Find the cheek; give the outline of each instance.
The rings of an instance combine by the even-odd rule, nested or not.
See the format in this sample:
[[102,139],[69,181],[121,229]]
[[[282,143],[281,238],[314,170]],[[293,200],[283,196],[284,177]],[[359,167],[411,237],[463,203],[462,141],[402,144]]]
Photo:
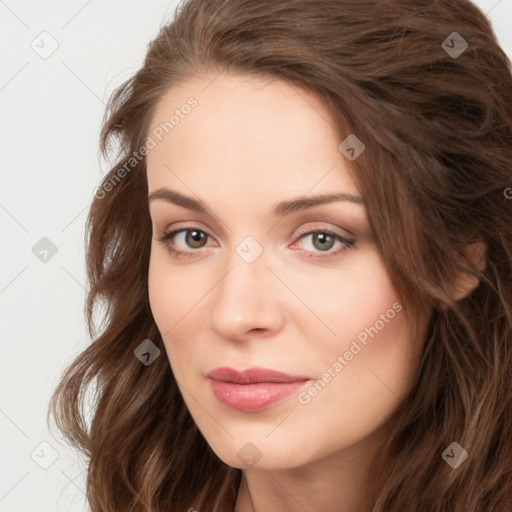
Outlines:
[[356,443],[370,435],[386,423],[399,406],[410,390],[418,371],[418,355],[411,347],[414,341],[410,339],[403,309],[373,337],[369,335],[366,345],[353,338],[344,339],[339,345],[337,351],[331,351],[331,358],[316,381],[298,398],[302,408],[295,413],[297,424],[307,425],[306,431],[315,432],[315,438],[322,440],[320,445],[311,449],[318,449],[325,455]]
[[[388,322],[368,318],[368,324],[355,335],[343,341],[338,347],[338,352],[332,356],[330,366],[335,377],[326,376],[330,381],[317,395],[318,402],[311,408],[317,408],[318,412],[329,410],[330,421],[337,425],[350,435],[357,436],[368,434],[389,418],[410,391],[418,372],[421,345],[418,340],[412,339],[405,312],[403,308],[392,317],[387,317]],[[333,368],[336,361],[340,364]]]
[[155,257],[152,251],[150,258],[148,273],[148,294],[150,306],[154,319],[162,335],[167,323],[165,312],[172,314],[175,300],[173,290],[170,286],[170,279],[160,258]]
[[171,274],[168,267],[160,256],[156,257],[152,254],[150,260],[148,275],[148,294],[151,311],[158,329],[162,337],[173,371],[175,371],[175,366],[170,356],[174,353],[169,343],[169,339],[175,335],[175,331],[179,329],[180,325],[180,312],[183,302],[183,294],[187,293],[176,278],[175,272]]
[[178,266],[173,268],[168,259],[169,257],[162,249],[157,248],[151,252],[148,273],[148,293],[151,310],[156,323],[162,335],[174,326],[185,314],[198,299],[196,297],[201,288],[196,280],[197,274],[181,270]]
[[399,302],[399,297],[395,290],[388,273],[376,249],[372,246],[351,255],[344,264],[336,268],[328,268],[316,274],[313,278],[309,275],[301,278],[298,290],[299,295],[307,298],[307,303],[316,318],[311,317],[311,322],[317,324],[320,318],[332,335],[325,329],[323,339],[330,340],[329,345],[337,350],[344,349],[345,344],[361,333],[361,337],[364,341],[365,330],[378,322],[378,326],[383,326],[381,315],[385,315],[387,319],[396,315],[392,304]]
[[[319,314],[337,335],[324,335],[316,353],[310,353],[310,360],[316,360],[318,371],[316,384],[308,389],[302,396],[300,402],[306,405],[305,409],[310,413],[309,418],[326,437],[333,433],[326,424],[326,414],[330,423],[355,438],[364,433],[369,433],[390,415],[408,392],[416,375],[420,352],[419,340],[412,339],[404,307],[380,258],[376,252],[367,252],[357,260],[349,271],[339,274],[334,272],[328,286],[329,300],[322,305],[320,301],[316,301]],[[308,297],[315,298],[315,292]]]
[[174,267],[169,263],[167,254],[158,250],[151,254],[148,272],[148,294],[151,311],[156,324],[162,338],[171,367],[177,379],[181,381],[182,373],[193,364],[193,357],[196,353],[193,345],[201,338],[194,332],[201,328],[201,310],[199,302],[209,288],[203,276],[196,272],[187,271],[184,267]]

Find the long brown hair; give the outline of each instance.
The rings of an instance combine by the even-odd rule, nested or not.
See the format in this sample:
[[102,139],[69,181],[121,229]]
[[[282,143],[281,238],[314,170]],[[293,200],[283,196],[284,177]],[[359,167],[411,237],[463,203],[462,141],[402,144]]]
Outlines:
[[[367,149],[349,165],[363,196],[375,242],[395,284],[411,311],[433,308],[417,380],[393,418],[393,429],[372,467],[367,495],[367,511],[490,512],[512,511],[512,80],[509,61],[484,14],[468,0],[279,0],[191,0],[179,5],[174,18],[151,42],[142,68],[111,95],[101,133],[101,150],[107,156],[118,142],[115,162],[94,196],[87,223],[87,270],[90,287],[85,310],[93,343],[68,366],[48,408],[66,439],[88,457],[87,497],[93,512],[182,511],[233,511],[242,471],[220,462],[197,428],[184,404],[166,356],[145,367],[133,352],[146,338],[166,352],[149,308],[147,282],[151,234],[145,161],[139,149],[148,143],[149,121],[160,98],[169,88],[193,76],[223,72],[276,78],[318,95],[331,110],[341,141],[355,133]],[[478,277],[479,285],[460,301],[452,297],[455,280],[462,272]],[[468,459],[454,470],[441,454],[455,441],[467,451]],[[478,239],[486,243],[485,268],[478,268],[465,249]],[[94,387],[93,419],[85,419],[86,391]],[[104,305],[101,332],[95,326],[93,312]]]

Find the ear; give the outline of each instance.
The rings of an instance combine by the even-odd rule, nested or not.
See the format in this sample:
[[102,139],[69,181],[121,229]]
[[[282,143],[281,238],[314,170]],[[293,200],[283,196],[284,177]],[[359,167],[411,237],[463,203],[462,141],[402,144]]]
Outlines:
[[[452,287],[452,291],[451,296],[455,301],[459,301],[469,295],[479,284],[479,279],[468,273],[462,273],[458,278],[456,282]],[[480,271],[484,270],[486,263],[486,252],[487,246],[480,238],[479,241],[469,244],[466,249],[466,256],[477,268]]]

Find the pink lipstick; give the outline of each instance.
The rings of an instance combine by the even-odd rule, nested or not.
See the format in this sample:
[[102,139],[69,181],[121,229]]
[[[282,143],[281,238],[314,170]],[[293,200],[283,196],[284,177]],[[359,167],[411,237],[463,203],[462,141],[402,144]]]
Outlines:
[[214,395],[219,401],[229,408],[244,412],[254,412],[261,411],[299,390],[310,378],[306,376],[293,376],[281,372],[258,367],[254,367],[241,372],[228,367],[219,367],[205,374],[210,380],[210,385]]

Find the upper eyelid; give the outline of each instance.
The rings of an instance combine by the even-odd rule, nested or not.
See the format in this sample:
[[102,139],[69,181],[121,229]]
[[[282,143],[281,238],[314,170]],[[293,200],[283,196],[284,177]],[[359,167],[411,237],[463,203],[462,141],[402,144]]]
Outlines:
[[160,235],[158,235],[158,239],[166,236],[172,233],[174,237],[175,236],[180,233],[184,231],[190,231],[195,230],[204,232],[209,238],[214,238],[207,229],[201,227],[195,226],[181,226],[176,228],[166,229],[162,230]]
[[[201,227],[195,224],[189,225],[185,224],[180,226],[171,228],[165,228],[162,230],[160,232],[162,236],[172,232],[176,234],[181,231],[188,230],[196,230],[205,232],[208,236],[213,237],[210,233],[209,229]],[[346,238],[356,235],[349,230],[345,228],[335,227],[326,227],[325,225],[317,226],[312,226],[303,229],[299,229],[297,236],[307,233],[312,230],[319,230],[324,229],[328,231],[336,232],[336,230],[342,230],[347,233]],[[341,233],[337,233],[341,236],[346,236]],[[159,231],[154,228],[153,231]]]
[[[316,232],[330,232],[349,242],[354,242],[353,234],[347,235],[339,233],[333,228],[321,226],[315,226],[299,230],[295,237],[297,240],[306,235],[314,234]],[[183,232],[194,230],[204,232],[208,238],[213,239],[215,238],[210,234],[208,230],[195,226],[183,226],[167,230],[164,230],[160,236],[159,234],[156,238],[160,240],[168,236],[170,240]],[[198,248],[196,252],[201,251]]]

